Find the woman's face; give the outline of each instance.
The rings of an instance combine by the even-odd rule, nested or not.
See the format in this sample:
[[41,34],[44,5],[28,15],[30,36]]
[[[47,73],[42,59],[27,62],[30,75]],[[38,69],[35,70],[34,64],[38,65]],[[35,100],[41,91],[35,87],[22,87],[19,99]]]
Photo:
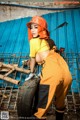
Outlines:
[[34,23],[32,24],[31,25],[31,32],[33,36],[33,38],[38,37],[38,25]]

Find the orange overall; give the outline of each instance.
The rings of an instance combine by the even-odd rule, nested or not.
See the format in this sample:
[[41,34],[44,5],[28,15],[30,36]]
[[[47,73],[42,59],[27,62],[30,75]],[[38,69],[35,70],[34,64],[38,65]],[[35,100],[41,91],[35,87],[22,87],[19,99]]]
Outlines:
[[39,88],[39,96],[38,107],[37,105],[38,109],[38,110],[34,115],[38,117],[39,118],[40,118],[45,115],[45,114],[48,110],[49,106],[50,106],[54,96],[55,94],[56,99],[55,103],[56,109],[58,112],[61,112],[65,106],[65,105],[64,101],[67,93],[70,87],[72,81],[72,77],[67,64],[65,61],[58,53],[54,52],[54,50],[51,50],[49,54],[45,60],[43,65],[41,77]]

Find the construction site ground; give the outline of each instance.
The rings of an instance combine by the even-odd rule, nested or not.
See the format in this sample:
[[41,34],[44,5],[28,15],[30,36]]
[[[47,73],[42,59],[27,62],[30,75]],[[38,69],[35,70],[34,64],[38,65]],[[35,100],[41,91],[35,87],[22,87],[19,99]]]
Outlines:
[[[19,119],[17,113],[16,104],[18,96],[19,89],[15,89],[11,86],[8,86],[4,88],[0,88],[0,93],[1,91],[0,98],[0,115],[4,114],[3,115],[4,118],[5,114],[7,115],[6,112],[9,114],[9,120],[17,120]],[[66,108],[64,116],[64,120],[80,120],[80,94],[78,93],[71,92],[69,93],[68,94],[65,100]],[[47,114],[47,120],[55,120],[55,107],[53,103],[52,101],[52,103],[49,110]],[[2,120],[2,115],[1,118]]]

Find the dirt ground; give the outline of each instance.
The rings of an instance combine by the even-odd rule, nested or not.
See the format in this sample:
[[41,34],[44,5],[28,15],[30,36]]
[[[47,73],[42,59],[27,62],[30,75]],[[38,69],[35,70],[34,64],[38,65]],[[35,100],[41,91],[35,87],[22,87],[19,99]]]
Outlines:
[[[65,112],[64,116],[64,120],[80,120],[80,110],[79,110],[75,112],[71,111],[67,112]],[[53,112],[51,112],[47,114],[47,119],[45,120],[55,120],[55,113]],[[17,116],[16,112],[12,112],[14,113],[10,113],[10,119],[8,120],[18,120],[18,116]],[[27,120],[28,120],[28,119],[27,118]],[[29,120],[30,120],[30,119],[29,118]]]
[[[1,93],[0,96],[0,116],[2,112],[4,113],[3,116],[5,115],[5,111],[7,111],[9,114],[9,119],[7,120],[19,120],[17,114],[16,103],[18,96],[18,89],[13,89],[9,87],[5,88],[7,89],[2,89],[0,88]],[[64,120],[80,120],[80,93],[74,93],[72,92],[68,94],[65,100],[66,108],[64,116]],[[47,120],[55,120],[55,108],[53,104],[53,102],[47,114]],[[22,119],[25,120],[27,119]],[[2,120],[2,118],[0,119]]]

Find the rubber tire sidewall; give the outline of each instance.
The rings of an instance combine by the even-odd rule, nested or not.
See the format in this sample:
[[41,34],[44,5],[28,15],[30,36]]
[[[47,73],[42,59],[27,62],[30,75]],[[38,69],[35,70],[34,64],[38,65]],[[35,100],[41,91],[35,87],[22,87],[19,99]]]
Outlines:
[[23,119],[27,117],[30,117],[32,115],[32,111],[33,107],[32,109],[34,102],[33,104],[34,101],[33,100],[36,92],[38,88],[39,80],[40,79],[33,79],[26,81],[19,89],[19,90],[17,102],[17,109],[18,117]]

